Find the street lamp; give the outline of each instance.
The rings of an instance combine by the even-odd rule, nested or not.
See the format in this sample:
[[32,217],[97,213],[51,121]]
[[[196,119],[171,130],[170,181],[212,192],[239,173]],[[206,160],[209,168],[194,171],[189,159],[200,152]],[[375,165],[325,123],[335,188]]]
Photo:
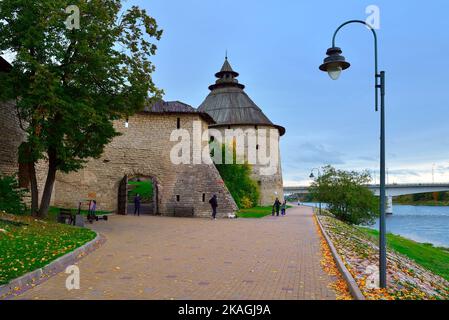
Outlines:
[[342,50],[335,46],[335,38],[340,29],[349,24],[356,23],[365,25],[371,30],[374,37],[375,80],[375,110],[378,111],[378,99],[380,91],[380,138],[380,216],[379,231],[380,235],[379,244],[379,258],[380,288],[386,288],[387,283],[386,274],[387,265],[386,252],[386,226],[385,203],[385,71],[378,72],[378,54],[377,35],[375,30],[367,22],[360,20],[351,20],[344,23],[337,28],[333,36],[332,43],[332,47],[327,50],[327,56],[319,69],[328,73],[330,77],[334,80],[338,79],[342,71],[350,67],[350,65],[342,55]]
[[[318,178],[322,177],[321,176],[321,172],[319,168],[314,168],[311,170],[311,174],[310,174],[309,178],[314,179],[315,177],[313,173],[314,170],[317,170],[318,174]],[[319,199],[319,215],[321,215],[321,196]]]

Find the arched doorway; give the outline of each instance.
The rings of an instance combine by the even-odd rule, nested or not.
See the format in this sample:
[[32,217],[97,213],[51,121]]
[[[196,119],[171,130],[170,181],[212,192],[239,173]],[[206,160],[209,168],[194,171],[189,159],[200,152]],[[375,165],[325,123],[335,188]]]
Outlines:
[[140,214],[147,215],[158,215],[158,193],[156,180],[152,177],[141,175],[137,175],[129,176],[125,175],[119,184],[118,197],[118,208],[117,213],[123,215],[130,214],[134,214],[135,210],[135,199],[138,194],[141,197]]

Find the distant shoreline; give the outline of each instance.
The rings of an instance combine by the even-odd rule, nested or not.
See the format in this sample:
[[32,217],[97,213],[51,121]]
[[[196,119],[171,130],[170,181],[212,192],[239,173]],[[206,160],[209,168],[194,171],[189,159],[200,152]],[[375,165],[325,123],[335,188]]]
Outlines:
[[393,201],[393,204],[396,205],[402,205],[421,206],[433,206],[437,207],[444,206],[449,206],[449,202],[443,202],[437,201],[439,202],[431,201],[419,201],[405,202],[401,202]]

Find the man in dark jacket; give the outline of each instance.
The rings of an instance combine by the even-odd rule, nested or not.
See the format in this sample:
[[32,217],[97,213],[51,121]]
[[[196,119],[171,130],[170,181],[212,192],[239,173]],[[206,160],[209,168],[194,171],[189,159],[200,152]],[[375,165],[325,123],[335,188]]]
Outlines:
[[134,199],[134,207],[135,205],[134,215],[136,215],[136,212],[139,217],[140,215],[141,199],[141,198],[140,194],[136,194],[135,198]]
[[[277,197],[274,203],[273,208],[273,210],[274,208],[276,212],[276,216],[279,216],[279,212],[281,203],[279,199]],[[274,209],[273,211],[273,216],[274,214]]]
[[216,218],[217,208],[218,207],[217,196],[214,194],[212,198],[209,201],[210,204],[212,208],[212,217],[215,221]]

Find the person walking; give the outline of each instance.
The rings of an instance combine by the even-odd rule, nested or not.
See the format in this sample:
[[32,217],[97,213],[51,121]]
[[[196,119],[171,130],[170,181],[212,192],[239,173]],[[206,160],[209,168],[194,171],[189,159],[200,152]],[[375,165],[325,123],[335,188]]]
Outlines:
[[286,208],[287,204],[286,206],[286,201],[285,199],[281,206],[281,215],[284,216],[286,215]]
[[141,198],[140,194],[136,194],[136,196],[134,198],[134,215],[136,215],[136,213],[139,217],[140,215],[141,199]]
[[281,203],[277,197],[274,203],[274,206],[273,206],[276,212],[276,216],[279,216],[279,212]]
[[212,198],[209,201],[210,204],[212,209],[212,219],[216,220],[217,207],[218,207],[217,197],[215,193]]

